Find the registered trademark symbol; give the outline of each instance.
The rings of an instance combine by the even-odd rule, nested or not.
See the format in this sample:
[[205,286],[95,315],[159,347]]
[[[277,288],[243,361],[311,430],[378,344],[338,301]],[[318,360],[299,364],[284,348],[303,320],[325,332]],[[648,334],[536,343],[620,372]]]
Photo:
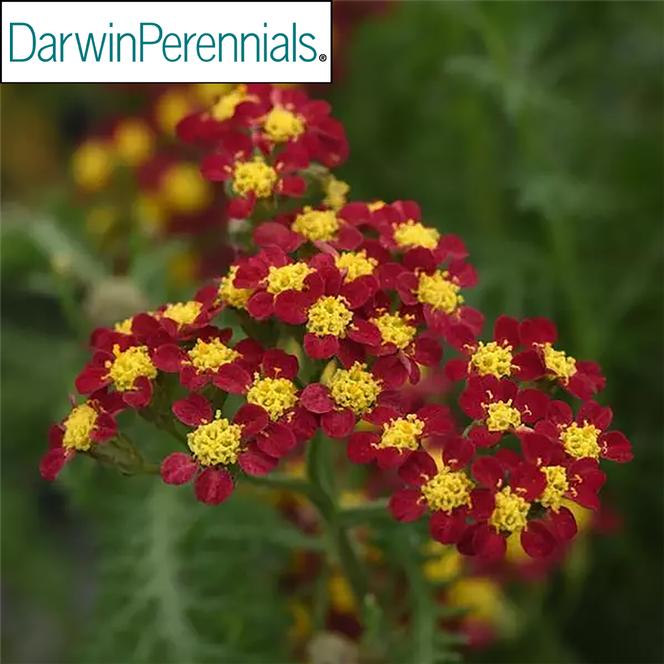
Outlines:
[[321,54],[319,55],[319,59],[321,62],[325,62],[327,59],[327,55],[325,54]]

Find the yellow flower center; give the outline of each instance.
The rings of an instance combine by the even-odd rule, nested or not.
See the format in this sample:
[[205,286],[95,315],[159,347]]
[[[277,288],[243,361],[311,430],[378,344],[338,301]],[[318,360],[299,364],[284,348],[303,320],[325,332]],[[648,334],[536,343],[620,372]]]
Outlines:
[[464,472],[456,471],[451,471],[444,466],[435,476],[422,485],[421,491],[430,509],[436,511],[450,512],[459,507],[470,504],[470,493],[474,485],[472,481]]
[[377,200],[379,201],[374,201],[368,204],[367,206],[369,211],[372,212],[379,210],[386,206],[386,203],[383,201]]
[[169,304],[163,312],[162,316],[171,320],[172,320],[180,325],[185,325],[192,324],[196,319],[200,313],[202,308],[202,303],[197,301],[188,301],[190,302],[183,303]]
[[188,351],[188,356],[191,363],[199,372],[218,369],[222,365],[227,364],[238,358],[241,355],[236,351],[226,346],[218,339],[212,339],[209,341],[205,341],[198,339],[192,349]]
[[269,415],[272,420],[278,420],[288,411],[294,407],[297,402],[297,387],[291,380],[283,378],[260,378],[258,374],[255,374],[254,381],[246,396],[248,402],[262,407]]
[[231,423],[225,418],[221,418],[218,410],[214,421],[199,426],[187,435],[187,443],[194,457],[201,466],[213,466],[218,464],[229,465],[236,463],[241,447],[241,440],[242,426]]
[[167,208],[175,212],[188,214],[197,212],[205,208],[211,203],[213,194],[210,184],[202,178],[200,171],[195,164],[182,162],[169,168],[164,176],[161,186],[161,195]]
[[372,275],[377,265],[377,260],[371,257],[367,257],[366,252],[362,250],[358,252],[348,252],[338,255],[335,259],[335,264],[338,269],[345,272],[344,282],[351,282],[362,276]]
[[497,342],[493,341],[486,343],[480,341],[470,360],[471,367],[475,369],[479,375],[492,375],[499,378],[511,375],[512,367],[512,347],[509,345],[500,346]]
[[366,368],[366,364],[355,362],[350,369],[338,369],[330,380],[329,386],[332,397],[336,404],[343,408],[347,408],[357,415],[362,415],[373,408],[381,391],[381,384]]
[[149,379],[154,379],[157,374],[157,370],[151,360],[146,346],[133,346],[123,351],[122,352],[117,344],[113,346],[113,354],[115,358],[113,361],[107,361],[105,365],[109,370],[107,377],[110,377],[115,387],[119,391],[127,391],[133,389],[135,381],[140,377],[145,377]]
[[396,226],[394,230],[394,239],[398,246],[403,248],[418,247],[429,249],[434,249],[437,245],[440,238],[440,234],[436,229],[427,227],[422,224],[411,219]]
[[417,298],[420,303],[429,305],[433,308],[444,312],[451,315],[463,301],[463,297],[459,294],[460,286],[447,279],[448,273],[443,271],[437,270],[431,275],[424,273],[420,273],[417,294]]
[[243,196],[253,193],[258,198],[266,198],[271,195],[278,180],[278,175],[275,169],[266,163],[261,156],[256,156],[251,161],[236,162],[233,172],[233,187],[234,191]]
[[403,417],[394,419],[383,425],[383,431],[378,447],[381,448],[388,448],[392,447],[401,450],[417,450],[419,446],[419,440],[423,433],[425,424],[416,415],[411,413]]
[[383,343],[391,343],[400,349],[406,348],[413,340],[417,332],[417,328],[409,323],[412,317],[395,314],[385,313],[378,317],[370,320],[379,328]]
[[502,401],[493,402],[485,405],[486,415],[486,424],[488,431],[495,432],[505,431],[511,428],[517,429],[521,424],[521,416],[519,411],[515,408],[511,406],[512,401],[511,399],[506,402]]
[[114,324],[114,331],[122,334],[129,335],[132,333],[132,328],[133,320],[131,317],[119,322]]
[[302,291],[304,288],[304,281],[314,270],[302,262],[298,262],[280,267],[270,266],[267,281],[267,292],[276,295],[288,290]]
[[546,476],[547,483],[546,487],[539,500],[543,507],[552,509],[553,511],[558,512],[563,501],[565,495],[569,489],[569,485],[565,468],[561,466],[550,466],[541,468]]
[[97,411],[86,403],[81,405],[74,407],[69,415],[63,423],[64,433],[62,444],[66,449],[71,450],[88,451],[92,445],[91,435],[95,428],[97,417]]
[[72,172],[75,184],[89,191],[97,190],[104,186],[111,175],[112,169],[112,161],[109,148],[102,141],[91,140],[81,145],[75,152],[72,159]]
[[547,369],[553,373],[556,377],[561,379],[566,383],[576,372],[576,361],[573,357],[567,356],[565,352],[554,349],[550,343],[543,344],[544,361]]
[[488,522],[499,531],[511,532],[520,531],[527,526],[527,515],[530,508],[530,503],[520,496],[511,492],[511,487],[505,487],[495,495],[495,507]]
[[342,338],[346,337],[346,330],[352,319],[353,315],[352,311],[348,307],[348,302],[342,296],[324,296],[319,299],[309,308],[306,326],[307,331],[318,336],[332,335]]
[[335,210],[337,210],[344,206],[346,202],[346,197],[350,190],[350,186],[344,181],[337,179],[332,175],[330,175],[324,182],[324,189],[325,197],[323,200],[323,204]]
[[586,423],[580,426],[575,422],[565,428],[561,435],[561,439],[566,452],[571,456],[575,458],[598,458],[600,454],[600,447],[598,443],[598,439],[600,432],[598,428],[591,424]]
[[311,241],[329,241],[334,239],[339,228],[340,224],[333,210],[314,210],[309,207],[305,207],[303,212],[297,215],[291,229]]
[[251,100],[252,97],[246,94],[246,87],[242,85],[220,97],[212,108],[210,112],[214,119],[221,122],[232,118],[238,105],[243,102]]
[[270,139],[275,142],[284,142],[299,137],[305,130],[305,123],[303,117],[277,105],[267,115],[264,121],[264,128],[265,132]]
[[145,161],[153,152],[154,142],[153,134],[149,126],[143,121],[136,119],[129,119],[122,122],[117,128],[114,135],[114,139],[115,147],[121,159],[130,165],[135,166]]
[[220,280],[218,296],[222,302],[229,305],[240,309],[244,309],[253,292],[252,289],[242,288],[235,287],[233,283],[238,270],[238,266],[232,266],[227,275]]

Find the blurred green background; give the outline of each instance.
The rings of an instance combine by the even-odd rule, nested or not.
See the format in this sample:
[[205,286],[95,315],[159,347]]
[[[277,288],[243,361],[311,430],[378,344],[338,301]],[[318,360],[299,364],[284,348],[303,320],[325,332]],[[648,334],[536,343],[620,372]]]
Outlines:
[[[636,459],[628,466],[609,465],[605,497],[621,516],[620,531],[593,541],[581,569],[564,569],[522,619],[527,623],[518,636],[474,657],[483,662],[663,662],[663,620],[662,345],[664,4],[619,2],[516,3],[401,2],[361,24],[341,46],[347,62],[342,77],[325,93],[350,134],[351,158],[339,173],[351,184],[354,199],[418,199],[428,222],[464,237],[480,275],[480,287],[468,298],[492,319],[499,314],[552,316],[559,325],[562,346],[576,357],[600,360],[609,381],[601,400],[614,406],[615,424],[632,438]],[[81,461],[53,487],[41,481],[37,469],[49,422],[62,418],[72,381],[85,352],[75,327],[79,293],[64,289],[51,268],[48,247],[58,239],[34,229],[29,220],[48,215],[74,236],[81,215],[66,187],[69,153],[86,126],[137,103],[131,92],[91,86],[4,86],[2,92],[3,205],[21,203],[20,223],[2,224],[2,548],[3,658],[5,662],[244,661],[288,661],[272,649],[287,621],[274,579],[286,553],[282,541],[253,543],[223,527],[235,510],[251,510],[256,536],[272,516],[268,507],[228,505],[213,513],[133,479],[118,479]],[[218,556],[215,578],[204,577],[194,561],[199,556]],[[190,632],[194,623],[202,634],[225,633],[223,649]],[[203,528],[208,534],[202,554],[195,535]]]

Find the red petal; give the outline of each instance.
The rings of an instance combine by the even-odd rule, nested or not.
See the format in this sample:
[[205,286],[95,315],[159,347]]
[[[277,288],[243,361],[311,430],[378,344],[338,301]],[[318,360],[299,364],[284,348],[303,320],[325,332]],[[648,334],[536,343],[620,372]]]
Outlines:
[[521,419],[528,424],[533,424],[544,417],[550,399],[544,392],[534,389],[526,389],[519,392],[515,400],[514,405],[521,413]]
[[549,439],[539,434],[528,432],[520,435],[522,451],[525,459],[529,462],[538,466],[549,465],[554,451],[554,447]]
[[471,493],[471,513],[477,521],[484,521],[489,518],[495,507],[495,497],[493,491],[486,489],[474,489]]
[[502,466],[492,457],[486,456],[476,459],[472,466],[472,473],[478,483],[494,490],[501,487],[504,475]]
[[510,480],[510,485],[515,491],[518,494],[527,500],[532,501],[540,497],[547,484],[546,477],[542,471],[536,466],[525,462],[523,462],[513,471]]
[[445,444],[443,454],[443,462],[453,470],[457,470],[467,465],[474,453],[474,446],[466,439],[459,437],[455,437],[448,440]]
[[238,365],[233,363],[220,366],[218,373],[213,377],[213,383],[222,390],[235,394],[241,394],[247,392],[252,381],[251,375],[244,369]]
[[425,424],[424,435],[441,435],[449,432],[453,430],[454,426],[449,410],[447,408],[437,404],[429,404],[419,409],[416,414],[419,419],[423,420]]
[[206,504],[213,505],[219,504],[228,498],[231,494],[234,488],[233,481],[229,473],[225,470],[207,468],[198,476],[195,482],[195,493],[198,500]]
[[599,439],[599,442],[603,457],[618,463],[624,463],[632,461],[633,457],[632,447],[630,442],[622,432],[616,431],[612,431],[602,434]]
[[254,293],[247,302],[247,311],[255,320],[264,320],[270,317],[274,311],[274,299],[271,294],[263,291]]
[[108,369],[104,367],[99,367],[87,365],[77,377],[75,381],[76,390],[81,394],[89,394],[103,387],[109,383],[109,379],[107,379]]
[[141,376],[136,379],[133,391],[123,392],[123,399],[130,407],[138,409],[146,407],[150,403],[153,392],[153,386],[151,381],[145,376]]
[[349,338],[358,343],[370,346],[378,346],[381,342],[381,335],[379,329],[373,324],[367,321],[357,318],[355,318],[347,333]]
[[408,522],[416,520],[423,515],[426,510],[426,503],[422,500],[420,491],[416,489],[402,489],[394,494],[389,501],[389,509],[396,520],[403,522]]
[[195,474],[198,468],[198,464],[194,461],[190,455],[180,452],[175,452],[166,457],[162,462],[160,470],[161,476],[164,482],[168,484],[177,485],[185,484],[191,480]]
[[351,435],[348,441],[347,453],[349,458],[353,463],[364,464],[373,461],[376,456],[374,446],[380,439],[378,434],[371,432],[356,432]]
[[41,459],[39,468],[42,478],[49,481],[54,481],[65,464],[68,459],[68,455],[63,447],[53,447],[46,452]]
[[194,427],[211,421],[213,416],[212,408],[209,402],[203,397],[196,393],[192,393],[187,397],[172,404],[172,411],[179,421],[189,426]]
[[333,411],[326,413],[321,416],[321,427],[326,434],[332,438],[339,439],[344,438],[351,433],[355,425],[355,415],[348,409],[337,411]]
[[506,542],[505,537],[496,532],[494,529],[486,526],[480,526],[476,531],[474,535],[474,545],[477,555],[488,560],[496,560],[500,559],[504,556],[506,549]]
[[296,356],[287,353],[279,349],[270,349],[264,352],[262,363],[264,376],[275,378],[285,378],[291,380],[296,377],[299,369],[299,364]]
[[460,539],[466,528],[465,513],[461,511],[454,514],[449,514],[438,511],[431,516],[429,524],[430,532],[433,539],[443,544],[451,544],[456,543]]
[[440,344],[434,339],[424,336],[420,336],[416,338],[414,345],[413,359],[420,364],[427,366],[436,366],[440,362],[443,353]]
[[243,438],[248,438],[264,430],[269,425],[269,417],[267,412],[260,406],[253,404],[244,404],[238,410],[233,418],[233,422],[243,426],[242,435]]
[[158,369],[167,372],[178,372],[186,355],[176,344],[165,344],[158,347],[155,351],[152,357],[152,361]]
[[522,547],[527,554],[534,558],[543,558],[552,553],[556,545],[556,541],[554,537],[545,525],[538,521],[533,521],[529,523],[527,528],[522,531],[520,539]]
[[275,458],[264,453],[253,443],[238,457],[238,464],[247,475],[254,476],[261,476],[266,474],[275,468],[278,462]]
[[307,309],[307,296],[302,292],[294,291],[286,291],[277,295],[274,302],[274,312],[277,317],[284,322],[294,325],[300,325],[306,322],[307,318],[306,307]]
[[541,344],[546,343],[555,343],[557,336],[557,331],[555,325],[549,320],[541,317],[524,320],[520,325],[519,334],[521,342],[525,347],[535,343]]
[[513,351],[517,349],[520,343],[519,332],[519,324],[517,320],[511,317],[505,315],[501,315],[496,319],[494,327],[494,340],[501,344],[507,344],[511,345]]
[[256,444],[261,451],[277,459],[281,458],[290,452],[296,444],[296,439],[294,434],[290,427],[274,421],[264,432],[256,437]]
[[567,541],[571,540],[577,535],[577,524],[573,513],[567,508],[563,506],[560,507],[558,513],[552,510],[550,514],[551,520],[559,540]]
[[320,414],[331,411],[334,407],[334,403],[330,396],[329,388],[318,383],[313,384],[307,385],[302,392],[300,398],[301,405],[309,411],[313,413]]
[[304,336],[304,348],[307,355],[313,359],[328,359],[335,355],[339,349],[339,339],[332,335],[318,336],[307,332]]
[[406,483],[419,487],[437,474],[437,467],[433,458],[427,452],[419,450],[412,453],[403,465],[399,468],[399,477]]

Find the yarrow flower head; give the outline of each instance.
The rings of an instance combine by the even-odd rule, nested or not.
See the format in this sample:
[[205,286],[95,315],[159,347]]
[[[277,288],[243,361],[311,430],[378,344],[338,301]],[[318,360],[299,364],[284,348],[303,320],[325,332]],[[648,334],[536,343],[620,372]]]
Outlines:
[[[415,201],[348,201],[349,187],[329,170],[346,160],[348,147],[343,127],[330,116],[330,106],[288,86],[219,84],[166,94],[155,104],[153,121],[123,121],[113,127],[112,140],[88,141],[77,151],[73,172],[79,187],[93,193],[111,181],[117,163],[136,169],[141,195],[136,205],[156,233],[164,216],[215,219],[207,228],[228,226],[234,245],[216,264],[222,274],[187,300],[171,302],[95,330],[90,338],[91,358],[74,382],[82,398],[50,433],[50,446],[39,469],[50,480],[76,454],[117,462],[124,472],[142,472],[147,466],[127,435],[118,435],[117,414],[124,409],[140,409],[142,417],[181,439],[184,449],[166,454],[159,467],[166,484],[193,483],[197,499],[211,505],[227,500],[243,476],[268,474],[281,462],[304,469],[299,453],[306,444],[327,444],[317,432],[344,443],[350,462],[367,465],[364,497],[390,486],[389,510],[397,521],[413,521],[427,514],[432,540],[484,561],[499,558],[515,546],[530,557],[551,559],[578,533],[577,507],[599,510],[604,461],[629,462],[634,454],[624,433],[611,429],[612,411],[593,400],[606,382],[598,365],[572,356],[559,345],[556,327],[545,318],[497,317],[491,338],[481,337],[484,315],[467,303],[478,278],[463,241],[426,216]],[[155,127],[168,125],[182,140],[205,151],[199,173],[191,163],[165,158],[156,151]]]

